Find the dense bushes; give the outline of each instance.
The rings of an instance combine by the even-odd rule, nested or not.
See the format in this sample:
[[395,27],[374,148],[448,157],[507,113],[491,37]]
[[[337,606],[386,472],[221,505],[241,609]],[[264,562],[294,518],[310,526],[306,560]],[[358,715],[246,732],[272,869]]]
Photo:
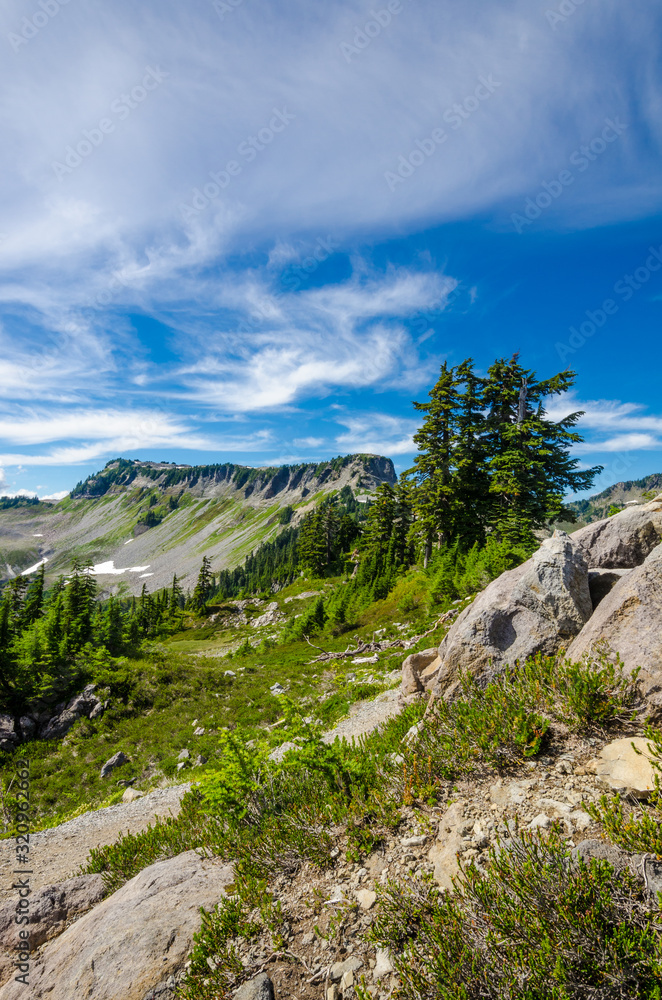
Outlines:
[[[390,950],[400,981],[398,996],[402,1000],[580,1000],[658,1000],[662,995],[662,949],[655,912],[651,910],[642,881],[626,869],[618,872],[605,861],[571,861],[568,849],[557,835],[541,836],[526,834],[503,849],[492,851],[483,871],[471,863],[457,882],[456,891],[444,895],[433,884],[389,884],[382,894],[380,910],[371,933],[376,944]],[[359,988],[360,1000],[369,1000],[371,993]]]

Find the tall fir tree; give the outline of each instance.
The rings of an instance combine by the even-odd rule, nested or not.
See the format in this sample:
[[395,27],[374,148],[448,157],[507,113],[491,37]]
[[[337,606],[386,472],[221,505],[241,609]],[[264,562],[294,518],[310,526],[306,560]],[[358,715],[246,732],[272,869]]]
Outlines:
[[206,556],[204,556],[191,600],[192,607],[199,611],[203,610],[208,600],[211,598],[214,588],[213,578],[211,570],[211,560]]
[[488,521],[497,536],[518,543],[535,544],[534,531],[552,520],[562,518],[575,519],[564,503],[566,493],[588,489],[602,467],[578,470],[579,461],[571,457],[571,446],[584,440],[574,429],[583,412],[572,412],[558,422],[547,418],[544,404],[548,398],[568,392],[575,383],[576,373],[565,371],[539,382],[534,371],[523,368],[516,353],[510,360],[498,359],[489,369],[484,391],[484,401],[488,409],[484,438],[488,472],[490,501]]
[[414,442],[418,449],[413,468],[405,475],[415,483],[414,510],[416,518],[415,531],[422,540],[424,553],[424,567],[428,565],[433,543],[442,544],[455,535],[459,501],[453,480],[454,468],[453,464],[458,432],[458,419],[461,400],[459,389],[460,381],[456,369],[444,362],[438,379],[429,394],[429,403],[413,402],[415,409],[425,415],[422,425],[414,435]]

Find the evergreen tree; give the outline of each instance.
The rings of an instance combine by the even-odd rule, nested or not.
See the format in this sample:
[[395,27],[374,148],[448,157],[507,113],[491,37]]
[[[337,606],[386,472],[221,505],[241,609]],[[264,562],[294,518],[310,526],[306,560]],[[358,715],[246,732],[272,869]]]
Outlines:
[[45,564],[43,562],[37,573],[30,583],[25,597],[24,618],[25,622],[29,625],[35,622],[41,617],[44,601]]
[[201,567],[191,600],[191,604],[193,608],[199,611],[203,610],[207,602],[212,596],[214,589],[213,577],[211,571],[211,561],[206,555],[203,559]]
[[455,504],[456,516],[454,535],[464,546],[485,542],[488,513],[489,479],[485,435],[484,395],[485,381],[475,375],[473,359],[467,359],[457,367],[457,375],[463,387],[457,419],[457,439],[453,454],[453,487],[457,499]]
[[325,515],[323,509],[319,506],[305,516],[301,524],[297,548],[298,558],[302,568],[315,578],[323,576],[327,563],[327,541],[325,527]]
[[508,539],[514,543],[535,544],[534,530],[559,517],[574,520],[573,514],[564,506],[564,496],[569,491],[579,491],[589,488],[602,467],[578,471],[578,460],[570,457],[570,446],[583,440],[574,429],[583,412],[572,413],[560,421],[550,421],[545,414],[544,402],[549,397],[565,393],[574,385],[576,374],[567,370],[546,380],[538,381],[535,372],[523,368],[516,353],[510,360],[498,359],[489,369],[483,398],[489,410],[483,440],[487,457],[490,501],[488,521],[498,537]]
[[457,511],[460,500],[453,480],[454,468],[454,452],[458,442],[458,421],[461,399],[459,388],[461,383],[456,369],[443,362],[439,378],[429,393],[429,403],[413,402],[415,409],[425,415],[422,425],[413,437],[418,449],[413,468],[405,474],[405,478],[412,478],[415,485],[414,506],[416,517],[416,533],[421,537],[424,547],[424,567],[428,565],[433,542],[441,544],[455,534]]
[[65,601],[67,652],[76,653],[88,642],[92,641],[94,620],[96,609],[96,596],[97,588],[96,581],[89,571],[90,564],[75,560],[72,567],[71,576],[64,592]]

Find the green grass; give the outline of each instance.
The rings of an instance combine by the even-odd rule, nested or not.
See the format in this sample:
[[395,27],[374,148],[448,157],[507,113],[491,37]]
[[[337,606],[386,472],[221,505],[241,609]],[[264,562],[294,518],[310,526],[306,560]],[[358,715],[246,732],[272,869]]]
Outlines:
[[[177,634],[172,641],[153,645],[149,656],[136,660],[126,659],[97,677],[99,695],[111,701],[104,715],[93,721],[81,719],[62,741],[35,741],[21,747],[21,755],[31,758],[32,798],[35,814],[34,830],[55,825],[81,810],[100,807],[118,794],[118,780],[136,779],[134,788],[145,791],[166,780],[191,781],[201,770],[190,765],[201,755],[213,763],[225,730],[239,727],[247,739],[258,738],[271,747],[287,740],[287,730],[269,728],[283,716],[283,699],[269,692],[275,681],[286,687],[287,697],[299,706],[303,713],[332,727],[347,712],[352,702],[384,691],[384,682],[361,686],[361,679],[371,675],[381,676],[398,665],[402,657],[363,669],[351,668],[359,683],[346,682],[347,666],[342,663],[310,664],[315,652],[304,642],[271,647],[262,643],[255,649],[227,658],[221,654],[256,634],[250,625],[237,629],[225,629],[211,625]],[[103,763],[119,749],[129,756],[131,762],[115,770],[109,780],[98,777]],[[11,778],[14,752],[0,753],[0,779],[7,785]],[[177,757],[182,748],[190,751],[190,763],[177,772]],[[329,648],[342,649],[348,644],[345,637],[326,642]],[[283,606],[293,616],[307,601],[299,601]],[[204,736],[192,735],[197,727],[205,728]],[[5,818],[5,836],[11,829]],[[229,669],[237,676],[224,676]]]

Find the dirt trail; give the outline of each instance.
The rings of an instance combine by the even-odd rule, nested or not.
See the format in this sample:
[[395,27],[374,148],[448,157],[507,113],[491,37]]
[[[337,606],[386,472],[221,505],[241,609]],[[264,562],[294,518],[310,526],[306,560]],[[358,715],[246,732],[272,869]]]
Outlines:
[[[73,875],[86,860],[90,849],[114,842],[121,833],[135,833],[146,828],[157,816],[178,815],[182,796],[191,787],[190,782],[165,788],[159,788],[132,802],[122,803],[85,813],[59,826],[32,834],[30,839],[31,853],[31,889],[35,889],[62,881]],[[0,903],[16,895],[12,888],[15,851],[14,839],[0,841]]]
[[[62,881],[73,875],[86,860],[91,849],[114,842],[121,833],[135,833],[146,828],[157,816],[178,815],[183,794],[192,787],[190,782],[155,790],[134,801],[87,812],[61,825],[32,835],[31,840],[31,888],[35,889]],[[351,706],[349,715],[323,737],[326,743],[344,737],[348,739],[369,733],[398,713],[402,707],[399,701],[399,689],[390,689],[371,701],[359,702]],[[13,896],[14,840],[2,840],[0,844],[0,903]]]

